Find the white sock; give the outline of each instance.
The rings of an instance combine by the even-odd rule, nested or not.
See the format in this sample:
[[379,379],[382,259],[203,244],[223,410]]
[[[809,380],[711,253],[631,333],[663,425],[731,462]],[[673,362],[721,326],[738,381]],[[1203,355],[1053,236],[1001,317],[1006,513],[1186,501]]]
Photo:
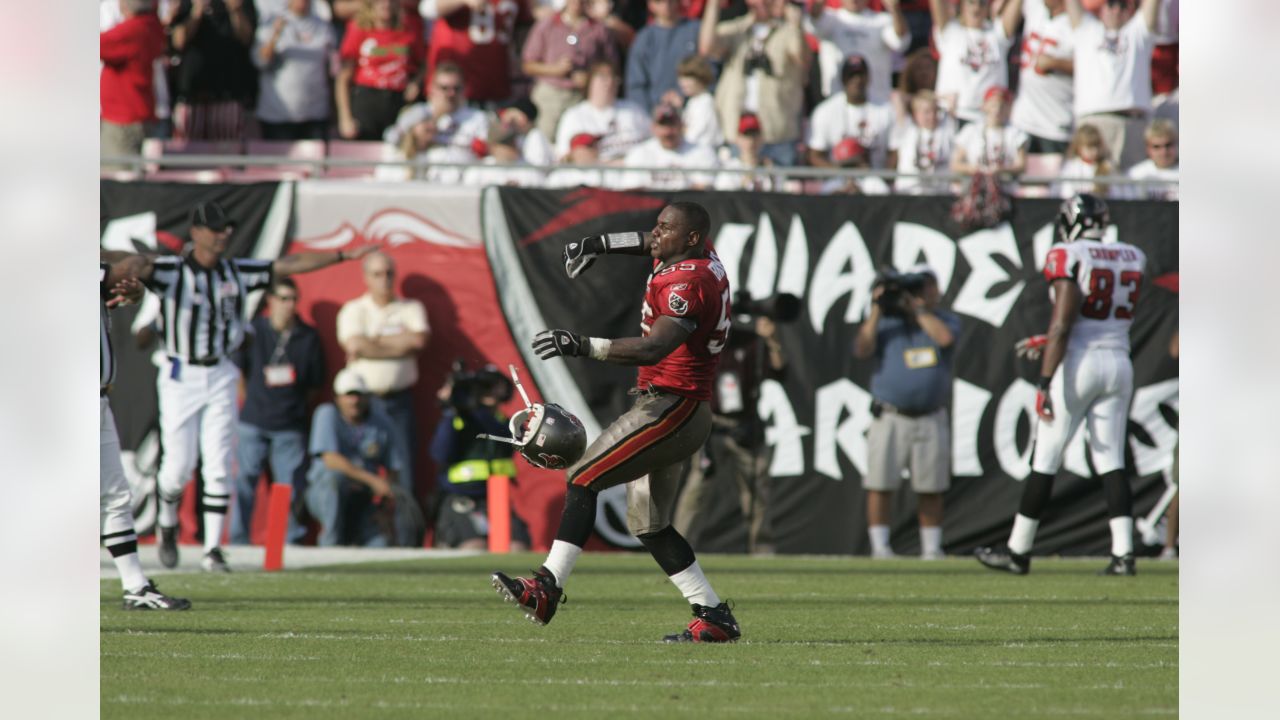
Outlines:
[[1134,524],[1132,516],[1113,517],[1109,521],[1112,537],[1112,556],[1122,556],[1134,553],[1132,540]]
[[178,503],[172,503],[161,499],[158,504],[159,505],[157,522],[159,526],[166,528],[172,528],[177,526],[179,521],[178,516]]
[[1008,541],[1008,547],[1012,552],[1023,555],[1030,553],[1039,524],[1039,520],[1033,520],[1019,513],[1015,517],[1013,528]]
[[128,554],[112,558],[121,577],[122,587],[129,592],[135,592],[147,585],[149,581],[142,570],[138,553],[133,552]]
[[939,526],[920,526],[920,534],[922,549],[922,554],[929,555],[940,555],[942,552],[942,528]]
[[890,530],[889,526],[883,525],[871,525],[868,529],[868,533],[872,546],[873,552],[891,552],[889,541],[890,535]]
[[554,540],[544,565],[554,576],[557,587],[563,587],[582,552],[582,548],[566,541]]
[[204,545],[205,553],[220,546],[226,519],[226,512],[206,512],[203,514],[204,522]]
[[668,577],[690,603],[710,607],[718,606],[721,601],[705,576],[697,560],[693,564],[684,570]]

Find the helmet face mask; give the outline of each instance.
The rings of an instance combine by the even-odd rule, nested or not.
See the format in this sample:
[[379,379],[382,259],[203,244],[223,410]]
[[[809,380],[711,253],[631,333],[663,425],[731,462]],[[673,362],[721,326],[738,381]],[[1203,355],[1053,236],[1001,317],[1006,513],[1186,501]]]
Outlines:
[[519,381],[515,366],[510,366],[514,383],[527,407],[515,413],[509,421],[510,438],[484,434],[477,437],[505,442],[516,446],[523,457],[532,465],[547,469],[565,469],[577,462],[585,452],[587,441],[585,427],[577,417],[559,405],[552,403],[531,403]]
[[1104,232],[1110,223],[1109,210],[1104,200],[1091,194],[1083,193],[1073,196],[1062,203],[1055,224],[1055,233],[1057,242],[1068,243],[1081,239],[1090,239],[1101,240]]

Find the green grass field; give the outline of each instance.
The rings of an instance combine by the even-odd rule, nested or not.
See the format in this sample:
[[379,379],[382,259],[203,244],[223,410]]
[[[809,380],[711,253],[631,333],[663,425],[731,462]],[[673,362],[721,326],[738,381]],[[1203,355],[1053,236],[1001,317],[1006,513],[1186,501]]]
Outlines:
[[646,555],[585,555],[566,589],[569,600],[548,627],[537,627],[490,589],[489,574],[496,569],[524,574],[542,555],[454,558],[349,565],[271,574],[177,575],[161,577],[162,590],[193,599],[194,610],[182,613],[120,611],[117,580],[101,582],[101,712],[103,718],[367,718],[866,717],[1025,718],[1177,716],[1178,709],[1178,564],[1142,562],[1136,578],[1095,577],[1103,561],[1037,559],[1031,576],[1017,577],[990,572],[967,557],[932,563],[841,558],[707,556],[700,559],[720,594],[734,600],[744,639],[733,645],[664,645],[657,640],[688,622],[688,606]]

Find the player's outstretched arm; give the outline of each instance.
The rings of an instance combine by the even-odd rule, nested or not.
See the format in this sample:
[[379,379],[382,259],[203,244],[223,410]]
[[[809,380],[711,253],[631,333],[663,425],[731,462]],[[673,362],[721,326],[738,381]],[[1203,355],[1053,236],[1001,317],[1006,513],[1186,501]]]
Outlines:
[[685,342],[690,331],[673,318],[661,316],[654,323],[648,335],[636,338],[605,339],[583,336],[567,330],[547,330],[538,334],[532,341],[533,350],[544,360],[559,356],[582,356],[614,364],[635,366],[656,364]]
[[275,260],[272,264],[272,273],[277,276],[285,276],[309,272],[349,260],[358,260],[379,248],[375,245],[366,245],[351,251],[321,252],[308,252],[293,254]]
[[578,241],[566,243],[563,253],[566,272],[570,278],[575,278],[591,266],[599,255],[616,254],[644,256],[649,255],[649,233],[641,232],[626,232],[586,237]]

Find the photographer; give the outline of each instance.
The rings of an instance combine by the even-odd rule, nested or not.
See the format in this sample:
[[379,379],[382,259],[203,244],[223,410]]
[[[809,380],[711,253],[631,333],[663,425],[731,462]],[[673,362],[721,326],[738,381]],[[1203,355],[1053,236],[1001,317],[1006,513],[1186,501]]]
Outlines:
[[873,304],[854,341],[854,356],[858,359],[876,358],[871,380],[873,419],[867,437],[867,471],[862,484],[867,493],[867,519],[873,559],[894,557],[889,541],[891,494],[899,487],[904,466],[909,468],[913,488],[917,495],[922,559],[943,558],[941,534],[944,492],[950,487],[950,429],[946,405],[952,389],[952,348],[961,328],[957,315],[939,308],[941,294],[935,273],[926,266],[917,266],[903,275],[887,269],[877,280],[872,292]]
[[[516,471],[511,446],[476,437],[481,433],[510,437],[509,425],[497,406],[510,398],[513,389],[509,380],[494,367],[487,366],[476,372],[467,372],[461,363],[456,363],[453,372],[437,395],[446,406],[432,439],[431,455],[438,469],[438,508],[435,526],[435,546],[462,549],[487,549],[489,528],[487,500],[487,480],[494,475],[504,475],[514,480]],[[530,540],[527,524],[511,510],[511,551],[521,552],[529,549]]]
[[[722,492],[736,486],[743,523],[748,529],[747,547],[750,554],[771,554],[775,551],[772,527],[767,517],[771,495],[768,471],[771,458],[770,448],[764,444],[764,429],[757,412],[760,383],[766,379],[781,380],[787,363],[774,321],[789,322],[789,311],[778,317],[776,299],[771,307],[754,303],[741,292],[732,305],[740,320],[733,325],[715,379],[712,400],[712,432],[701,453],[693,457],[673,520],[676,528],[696,549],[718,493],[712,492],[715,484]],[[798,313],[798,301],[792,296],[785,296],[794,303]],[[725,485],[730,479],[734,486]]]

